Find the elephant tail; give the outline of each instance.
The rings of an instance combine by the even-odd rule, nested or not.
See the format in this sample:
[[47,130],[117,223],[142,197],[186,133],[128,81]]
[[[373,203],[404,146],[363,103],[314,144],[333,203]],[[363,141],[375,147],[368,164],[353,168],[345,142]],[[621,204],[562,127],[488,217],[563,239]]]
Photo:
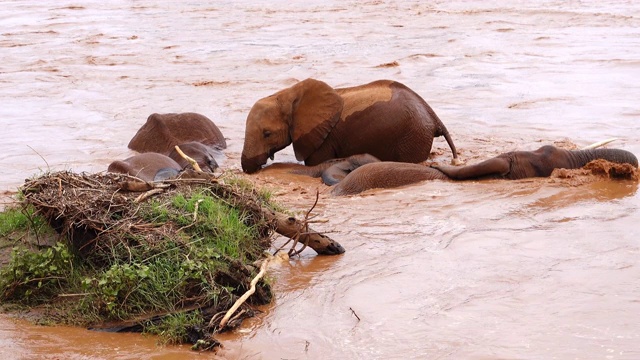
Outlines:
[[454,163],[457,160],[458,156],[456,148],[450,135],[446,127],[439,118],[440,117],[435,116],[437,129],[435,136],[444,136],[446,141],[448,144],[453,154]]

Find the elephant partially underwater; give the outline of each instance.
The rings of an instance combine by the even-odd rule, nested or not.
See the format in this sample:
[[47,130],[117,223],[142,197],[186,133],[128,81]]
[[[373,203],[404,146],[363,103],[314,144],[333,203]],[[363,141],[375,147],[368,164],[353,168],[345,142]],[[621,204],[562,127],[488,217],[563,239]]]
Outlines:
[[427,180],[449,180],[448,176],[436,169],[420,164],[393,162],[373,162],[364,165],[356,169],[345,175],[343,179],[335,185],[331,191],[332,195],[340,196],[357,194],[369,189],[378,188],[393,188],[416,183]]
[[316,178],[321,178],[323,183],[330,186],[336,184],[352,171],[363,165],[374,162],[379,162],[380,160],[368,154],[359,154],[350,156],[346,158],[331,159],[317,165],[311,166],[307,166],[295,163],[276,163],[263,168],[261,171],[268,171],[272,169],[283,169],[288,172],[293,174],[304,175]]
[[186,155],[196,160],[200,167],[205,170],[213,170],[219,166],[214,156],[222,156],[221,150],[227,147],[226,140],[220,130],[210,119],[203,115],[189,112],[181,113],[151,114],[144,125],[140,128],[128,144],[129,148],[141,153],[154,152],[169,156],[185,168],[188,163],[175,150],[175,146],[179,146]]
[[[343,172],[344,178],[330,191],[334,195],[353,195],[369,189],[378,188],[392,188],[416,183],[426,180],[461,180],[484,179],[520,179],[534,177],[549,177],[555,168],[575,169],[580,168],[594,160],[600,159],[619,164],[628,164],[638,169],[638,160],[634,154],[626,150],[616,149],[565,150],[552,146],[544,146],[534,151],[519,151],[505,153],[493,158],[474,165],[458,167],[448,166],[437,166],[429,167],[418,164],[391,162],[375,162],[366,164],[348,173]],[[337,166],[329,167],[325,172],[340,173],[340,165],[336,162]]]
[[147,182],[160,181],[176,177],[183,168],[175,161],[166,155],[153,152],[138,154],[123,160],[118,160],[111,163],[108,167],[108,172],[129,174]]
[[601,159],[620,164],[629,164],[638,169],[638,161],[635,155],[629,151],[618,149],[601,149],[567,150],[548,145],[533,151],[517,151],[505,153],[493,158],[474,165],[460,167],[444,166],[433,166],[452,179],[457,180],[499,178],[513,180],[534,177],[549,177],[555,168],[577,169],[596,159]]
[[334,89],[325,83],[314,79],[307,79],[256,102],[247,117],[244,144],[241,159],[242,169],[248,173],[255,173],[277,152],[292,144],[297,159],[309,166],[317,165],[331,159],[360,154],[369,154],[381,160],[414,163],[422,162],[429,157],[434,137],[444,136],[453,154],[453,159],[457,160],[456,148],[446,127],[427,103],[417,94],[403,84],[388,80],[381,80],[360,86]]
[[141,127],[130,141],[127,147],[140,153],[149,152],[155,152],[167,155],[174,149],[174,146],[192,142],[197,142],[220,149],[224,149],[227,147],[226,140],[220,130],[210,119],[203,115],[196,113],[186,112],[188,113],[171,113],[161,114],[155,113],[150,115],[147,119],[146,123]]

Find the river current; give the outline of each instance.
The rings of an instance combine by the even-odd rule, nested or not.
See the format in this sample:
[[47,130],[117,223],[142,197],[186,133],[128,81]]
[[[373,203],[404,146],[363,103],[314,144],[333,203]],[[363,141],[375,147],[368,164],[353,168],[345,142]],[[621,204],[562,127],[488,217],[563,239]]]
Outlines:
[[[353,86],[379,79],[399,80],[422,96],[445,123],[464,161],[472,163],[512,150],[533,150],[548,143],[571,148],[614,137],[619,139],[608,146],[640,153],[640,2],[628,1],[307,1],[68,1],[3,1],[0,13],[0,206],[7,205],[24,179],[48,170],[105,171],[109,162],[134,154],[125,146],[151,112],[199,112],[219,125],[229,144],[222,167],[239,170],[246,116],[255,101],[311,76],[335,87]],[[316,213],[328,222],[313,225],[334,238],[348,250],[343,256],[321,257],[309,251],[274,270],[276,298],[257,318],[247,321],[238,331],[220,336],[225,348],[216,355],[192,353],[185,347],[158,347],[154,339],[136,334],[107,334],[72,328],[35,326],[3,315],[0,319],[0,357],[6,359],[175,359],[198,358],[261,359],[640,359],[640,198],[636,181],[595,181],[576,185],[557,179],[452,183],[436,181],[390,190],[373,190],[357,197],[333,198],[317,180],[281,173],[254,175],[290,209],[303,212],[312,205],[317,187],[322,193]],[[433,161],[447,163],[452,155],[442,137],[433,143]],[[275,162],[295,161],[290,147],[276,154]]]

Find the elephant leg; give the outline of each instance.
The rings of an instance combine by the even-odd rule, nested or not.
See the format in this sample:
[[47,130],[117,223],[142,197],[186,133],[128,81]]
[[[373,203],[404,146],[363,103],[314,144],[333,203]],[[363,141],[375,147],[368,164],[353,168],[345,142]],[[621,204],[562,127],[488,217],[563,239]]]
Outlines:
[[351,164],[347,161],[343,161],[332,166],[326,169],[321,175],[323,183],[329,186],[333,185],[341,181],[348,174],[353,170]]
[[445,174],[450,178],[456,180],[476,179],[484,177],[500,177],[509,173],[510,171],[511,160],[507,158],[499,156],[482,162],[477,164],[462,167],[448,166],[432,166]]

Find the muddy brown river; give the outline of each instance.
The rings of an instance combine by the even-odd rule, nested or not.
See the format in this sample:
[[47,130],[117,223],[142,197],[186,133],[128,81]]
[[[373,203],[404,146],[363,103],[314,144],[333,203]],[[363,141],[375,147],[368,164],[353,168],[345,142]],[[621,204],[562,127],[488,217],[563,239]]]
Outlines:
[[[6,205],[24,179],[47,170],[104,171],[111,161],[129,156],[128,142],[151,112],[200,112],[216,122],[229,141],[223,168],[239,169],[246,115],[256,100],[311,76],[338,88],[384,79],[401,81],[426,99],[449,129],[463,160],[472,163],[510,150],[533,150],[544,144],[579,147],[610,137],[620,138],[610,146],[640,154],[640,2],[634,1],[344,1],[98,1],[15,1],[3,1],[0,11],[0,206]],[[322,192],[316,214],[328,221],[315,226],[340,242],[348,251],[340,257],[318,257],[311,250],[274,270],[276,298],[259,317],[245,322],[238,331],[220,337],[225,347],[218,355],[193,353],[186,347],[158,347],[153,338],[135,334],[105,334],[76,328],[36,326],[4,315],[0,317],[0,359],[497,359],[640,359],[640,194],[634,181],[588,181],[580,185],[556,178],[513,181],[448,182],[436,181],[390,190],[373,190],[357,197],[333,198],[317,180],[274,172],[254,176],[290,208],[303,213],[313,202],[316,187]],[[447,163],[452,156],[443,138],[435,140],[432,161]],[[290,148],[276,154],[276,162],[295,160]]]

